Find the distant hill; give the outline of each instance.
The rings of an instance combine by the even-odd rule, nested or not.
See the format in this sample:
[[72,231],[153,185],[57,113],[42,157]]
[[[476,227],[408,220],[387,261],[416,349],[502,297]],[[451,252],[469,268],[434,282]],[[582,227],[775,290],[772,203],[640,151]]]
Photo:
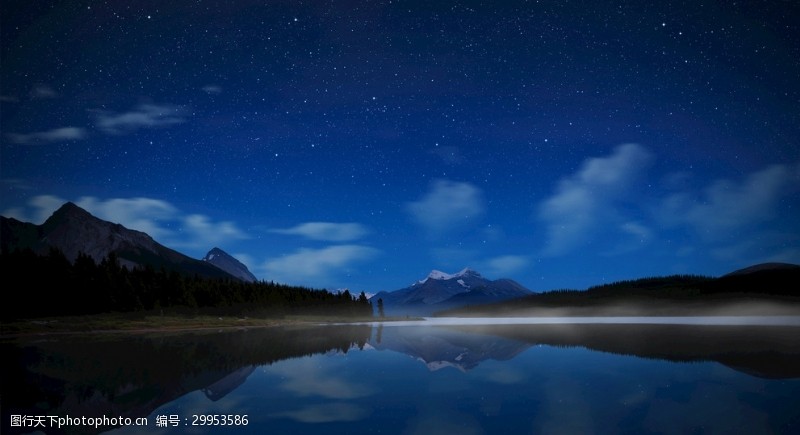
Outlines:
[[777,295],[800,297],[800,265],[784,263],[762,263],[731,272],[712,281],[703,286],[702,290],[708,293],[743,293]]
[[739,276],[766,271],[786,270],[790,271],[800,269],[800,265],[776,262],[771,262],[767,263],[762,263],[736,270],[725,275],[723,277]]
[[207,253],[205,257],[201,260],[211,264],[236,277],[246,282],[254,282],[258,280],[249,270],[246,265],[245,265],[218,247],[215,247]]
[[128,229],[119,224],[99,219],[73,203],[67,202],[58,209],[41,225],[23,222],[12,218],[0,217],[0,244],[3,252],[28,249],[40,255],[46,255],[52,247],[61,251],[70,262],[74,262],[80,253],[86,254],[98,263],[113,253],[121,265],[128,268],[150,266],[156,269],[162,268],[188,275],[195,275],[208,278],[225,278],[240,279],[213,264],[192,258],[159,244],[145,233]]
[[595,286],[584,290],[559,290],[539,293],[499,302],[445,310],[435,313],[442,316],[590,315],[698,315],[705,313],[722,314],[800,314],[800,266],[782,263],[768,263],[741,269],[717,278],[689,275],[678,275],[637,279]]
[[416,282],[408,287],[389,292],[385,291],[378,293],[370,299],[375,306],[377,299],[382,299],[387,314],[394,315],[428,315],[436,311],[445,309],[506,300],[532,294],[530,290],[510,279],[489,280],[481,276],[479,272],[466,268],[457,273],[450,274],[434,270],[425,278]]

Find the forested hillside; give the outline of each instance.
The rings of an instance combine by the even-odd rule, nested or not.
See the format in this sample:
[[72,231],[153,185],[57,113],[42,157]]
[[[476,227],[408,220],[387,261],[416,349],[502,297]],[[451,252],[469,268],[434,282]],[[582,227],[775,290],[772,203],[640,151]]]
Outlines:
[[365,294],[355,297],[347,290],[338,293],[266,282],[245,282],[233,279],[218,279],[190,276],[173,271],[149,267],[129,269],[121,266],[113,254],[97,264],[90,256],[81,253],[72,264],[59,250],[52,249],[47,256],[39,256],[28,250],[0,253],[0,268],[6,301],[3,305],[2,314],[4,320],[48,316],[93,314],[111,312],[135,312],[155,310],[179,313],[194,313],[244,315],[320,314],[364,316],[372,315],[372,307]]
[[[436,314],[445,316],[480,315],[546,315],[541,311],[534,310],[565,309],[564,315],[590,315],[594,312],[609,314],[637,314],[658,315],[689,314],[691,310],[734,303],[743,304],[766,302],[792,307],[800,307],[800,267],[792,264],[744,273],[733,273],[717,278],[694,275],[676,275],[626,280],[590,287],[585,290],[564,289],[545,292],[497,303],[473,306],[460,309],[442,311]],[[611,307],[616,311],[606,311]]]

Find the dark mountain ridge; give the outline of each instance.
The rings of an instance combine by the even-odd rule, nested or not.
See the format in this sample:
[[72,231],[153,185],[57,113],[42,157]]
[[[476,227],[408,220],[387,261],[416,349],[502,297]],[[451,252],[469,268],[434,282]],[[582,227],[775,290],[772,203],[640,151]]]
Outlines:
[[457,273],[449,274],[434,269],[425,279],[418,281],[408,287],[390,292],[384,291],[372,296],[371,301],[382,300],[387,314],[396,315],[400,314],[427,315],[439,310],[491,302],[503,301],[528,295],[532,292],[515,281],[508,279],[489,280],[480,275],[477,271],[466,268]]
[[767,262],[754,265],[733,271],[723,276],[724,277],[743,275],[765,271],[786,270],[800,269],[800,265],[788,263],[774,262]]
[[545,316],[594,315],[700,315],[704,313],[727,314],[771,314],[797,315],[800,311],[800,266],[783,263],[765,263],[736,271],[717,278],[693,275],[677,275],[629,280],[594,286],[584,290],[554,290],[498,302],[440,311],[436,315],[449,316],[506,316],[529,315]]
[[28,249],[39,255],[45,255],[52,249],[60,250],[70,262],[74,262],[81,253],[90,256],[97,264],[113,253],[122,267],[131,268],[150,266],[157,270],[161,268],[187,275],[196,275],[208,278],[230,278],[241,279],[210,263],[194,259],[158,243],[146,233],[126,228],[120,224],[109,222],[98,218],[71,202],[67,202],[58,209],[41,225],[23,222],[12,218],[0,217],[0,244],[3,252]]

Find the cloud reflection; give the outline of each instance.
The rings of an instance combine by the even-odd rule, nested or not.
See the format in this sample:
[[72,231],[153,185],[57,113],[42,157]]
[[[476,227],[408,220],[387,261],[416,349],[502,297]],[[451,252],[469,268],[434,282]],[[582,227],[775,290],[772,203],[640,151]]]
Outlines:
[[[678,401],[663,397],[658,397],[650,402],[644,422],[644,428],[664,434],[675,434],[698,433],[702,430],[708,433],[772,433],[768,414],[746,403],[743,398],[747,393],[737,393],[727,385],[707,382],[698,384],[689,396],[688,401]],[[714,397],[714,401],[709,401],[708,397]]]
[[[365,397],[374,394],[374,390],[367,386],[339,378],[330,370],[326,370],[312,358],[297,361],[290,365],[283,365],[270,368],[270,371],[283,377],[285,381],[279,387],[301,397],[316,396],[332,399],[351,399]],[[329,364],[323,367],[331,367]]]
[[485,378],[494,383],[511,385],[525,381],[527,377],[526,374],[518,370],[511,368],[498,368],[498,369],[488,373]]
[[311,405],[295,411],[289,411],[273,414],[272,417],[286,417],[304,423],[352,422],[364,419],[369,415],[368,411],[359,406],[348,403],[335,402],[326,404]]
[[542,417],[536,419],[536,432],[551,434],[583,434],[596,433],[592,416],[592,407],[587,400],[586,395],[578,381],[562,377],[548,380],[544,388],[545,403]]
[[461,435],[480,434],[485,433],[475,418],[468,414],[448,409],[444,409],[440,406],[425,407],[418,416],[409,421],[405,433],[410,434],[428,435],[429,434],[457,434]]

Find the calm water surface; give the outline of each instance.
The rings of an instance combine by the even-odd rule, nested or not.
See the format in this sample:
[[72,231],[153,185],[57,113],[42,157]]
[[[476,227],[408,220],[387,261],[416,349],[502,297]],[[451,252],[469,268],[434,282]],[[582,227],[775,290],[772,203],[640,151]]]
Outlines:
[[[52,337],[36,340],[16,340],[3,343],[3,433],[31,433],[35,428],[10,426],[12,415],[106,416],[147,417],[148,427],[37,428],[45,433],[235,433],[339,433],[424,434],[530,433],[557,434],[655,433],[680,434],[695,433],[800,434],[800,326],[629,324],[612,323],[473,325],[451,324],[442,325],[420,324],[301,327],[159,335],[84,337]],[[203,421],[199,415],[246,416],[247,426],[192,426]],[[156,427],[158,416],[164,416],[167,427]]]

